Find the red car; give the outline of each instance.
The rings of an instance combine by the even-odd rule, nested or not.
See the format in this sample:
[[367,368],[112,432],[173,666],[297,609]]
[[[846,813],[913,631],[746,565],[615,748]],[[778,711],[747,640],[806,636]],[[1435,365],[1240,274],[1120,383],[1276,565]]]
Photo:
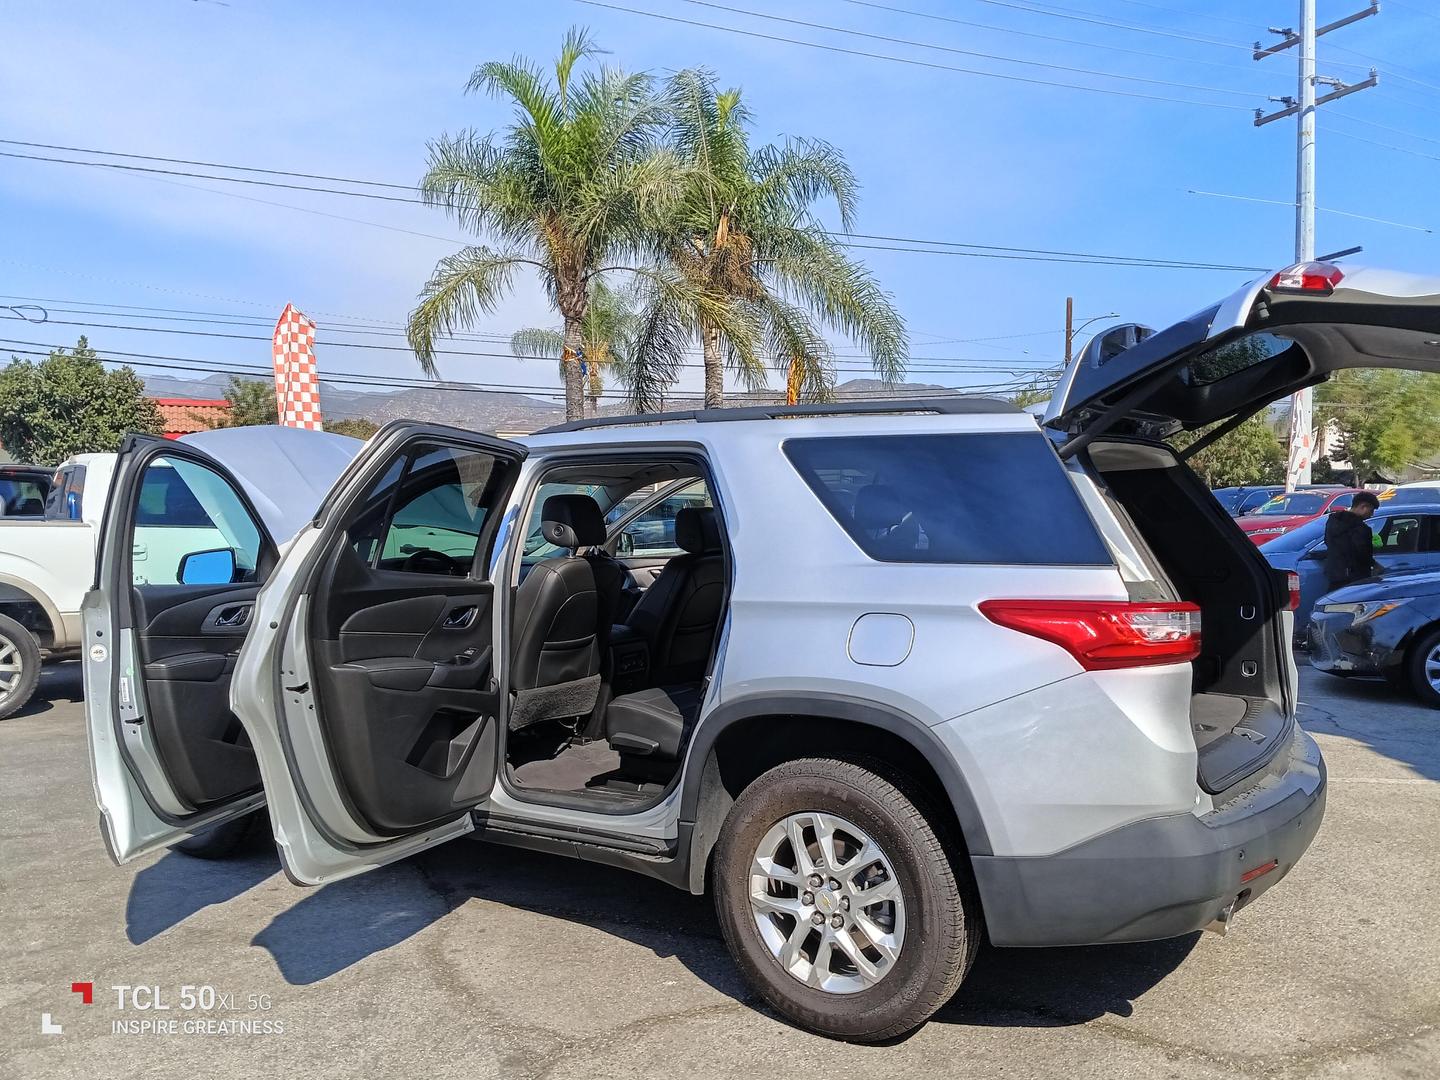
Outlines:
[[1337,510],[1349,508],[1353,499],[1361,489],[1327,489],[1323,490],[1299,490],[1288,493],[1282,492],[1252,511],[1236,519],[1237,523],[1255,544],[1261,545],[1308,522]]

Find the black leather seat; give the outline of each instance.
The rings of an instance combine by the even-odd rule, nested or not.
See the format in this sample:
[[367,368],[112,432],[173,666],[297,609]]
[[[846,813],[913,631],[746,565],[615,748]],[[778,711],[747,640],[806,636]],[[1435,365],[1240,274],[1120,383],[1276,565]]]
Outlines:
[[856,526],[870,539],[872,548],[884,554],[904,555],[915,551],[919,543],[919,525],[910,507],[906,506],[894,488],[880,484],[872,484],[857,490],[852,515]]
[[620,754],[622,772],[639,778],[667,779],[686,742],[686,735],[698,715],[702,701],[701,686],[697,683],[681,686],[657,687],[617,697],[610,702],[606,713],[607,739],[612,749]]
[[672,774],[700,708],[703,696],[701,686],[719,628],[725,597],[724,561],[718,520],[712,508],[685,508],[676,515],[676,543],[686,552],[670,560],[638,603],[626,625],[648,642],[651,688],[614,698],[605,711],[605,729],[608,742],[621,756],[621,771],[634,778],[663,782]]
[[578,550],[603,544],[607,531],[597,503],[587,494],[566,494],[547,497],[542,507],[541,534],[552,544],[570,550],[568,555],[547,559],[533,566],[516,592],[511,688],[515,695],[510,716],[511,729],[521,729],[545,719],[586,716],[594,709],[601,685],[600,666],[623,580],[623,568],[601,552],[581,556]]
[[675,515],[675,539],[685,553],[670,559],[637,603],[626,623],[647,642],[650,657],[649,682],[656,687],[698,682],[705,674],[721,617],[725,592],[724,563],[719,523],[713,508],[684,508]]

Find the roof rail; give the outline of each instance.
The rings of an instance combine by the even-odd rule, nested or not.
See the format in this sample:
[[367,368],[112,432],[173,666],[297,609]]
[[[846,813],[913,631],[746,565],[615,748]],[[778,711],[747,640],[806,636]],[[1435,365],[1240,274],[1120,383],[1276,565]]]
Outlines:
[[679,422],[706,423],[808,417],[928,413],[940,415],[964,415],[1019,412],[1024,411],[1008,402],[992,398],[952,396],[946,397],[903,399],[880,399],[822,404],[790,405],[768,405],[610,416],[571,421],[537,430],[535,436],[618,426],[637,426]]

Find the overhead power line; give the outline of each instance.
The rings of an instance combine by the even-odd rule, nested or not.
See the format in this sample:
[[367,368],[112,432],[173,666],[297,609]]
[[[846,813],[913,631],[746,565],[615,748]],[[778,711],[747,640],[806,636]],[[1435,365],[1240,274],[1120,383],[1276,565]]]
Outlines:
[[793,18],[717,3],[712,0],[681,0],[688,4],[775,22],[815,29],[917,48],[1059,71],[1068,73],[1115,79],[1168,87],[1252,97],[1252,91],[1193,84],[1019,58],[1004,55],[885,35]]
[[962,67],[814,42],[716,24],[594,0],[574,0],[582,5],[627,13],[685,25],[839,54],[879,60],[936,70],[1020,83],[1109,95],[1229,110],[1246,108],[1239,105],[1200,101],[1112,88],[1090,86]]
[[[1239,265],[1081,252],[1056,253],[1041,249],[872,234],[831,233],[842,246],[1018,260],[1025,261],[1080,262],[1104,265],[1132,265],[1137,267],[1262,272],[1268,268]],[[158,173],[257,186],[275,187],[335,195],[425,205],[420,199],[283,183],[277,181],[173,171],[149,166],[129,166],[122,163],[88,161],[42,155],[0,151],[0,156],[70,165],[139,172],[143,174]],[[100,153],[146,160],[177,163],[182,160],[150,155],[134,155],[112,151],[97,151],[86,148],[67,148],[70,153]],[[854,241],[878,240],[900,245],[916,245],[888,248]],[[0,145],[31,145],[18,140],[0,139]],[[217,165],[213,167],[236,170],[257,168],[251,166]],[[266,169],[271,174],[304,176],[308,174]],[[354,178],[346,178],[344,183],[362,183]],[[961,248],[974,250],[936,250]],[[307,211],[313,208],[290,207]]]
[[1255,73],[1253,65],[1198,57],[1185,57],[1172,54],[1160,54],[1148,49],[1131,48],[1114,44],[1025,30],[1007,26],[921,11],[865,0],[843,0],[854,6],[943,23],[1033,39],[1136,56],[1152,61],[1193,64],[1244,72],[1252,77]]
[[[397,378],[390,376],[368,376],[361,373],[343,372],[318,376],[321,382],[344,386],[376,386],[393,390],[418,389],[442,392],[493,393],[560,397],[564,390],[557,386],[499,384]],[[200,358],[107,349],[98,351],[102,362],[127,364],[136,367],[260,378],[273,377],[273,370],[269,366],[209,360]],[[1045,382],[1024,377],[975,386],[945,386],[932,388],[898,387],[877,392],[842,394],[842,398],[878,398],[920,395],[941,391],[967,393],[995,392],[1019,383],[1030,385]],[[25,340],[0,338],[4,350],[20,355],[48,356],[52,352],[70,347]],[[734,398],[773,397],[774,393],[759,391],[743,391],[726,395]],[[624,390],[604,390],[600,396],[604,398],[624,398]],[[699,391],[688,393],[680,391],[674,397],[699,397]],[[123,360],[110,360],[110,356],[127,358]]]

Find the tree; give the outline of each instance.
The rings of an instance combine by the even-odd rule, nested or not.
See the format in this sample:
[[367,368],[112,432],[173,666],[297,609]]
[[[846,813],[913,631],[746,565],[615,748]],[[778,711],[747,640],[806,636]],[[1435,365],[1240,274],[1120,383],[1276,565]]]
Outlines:
[[1357,484],[1400,479],[1408,467],[1433,457],[1440,449],[1440,375],[1390,369],[1364,369],[1339,372],[1316,389],[1316,422],[1322,426],[1333,422],[1340,431],[1341,455],[1353,465]]
[[683,293],[676,289],[657,296],[644,317],[637,357],[640,362],[674,366],[682,345],[699,336],[704,359],[706,408],[723,406],[725,369],[729,366],[751,389],[765,385],[761,346],[785,374],[789,401],[824,398],[833,384],[833,354],[816,324],[844,333],[868,350],[876,373],[887,382],[902,378],[909,346],[903,320],[869,271],[849,257],[816,215],[816,202],[833,200],[844,230],[853,227],[859,186],[842,153],[825,142],[796,138],[752,152],[747,129],[751,120],[738,90],[718,91],[713,73],[686,69],[669,79],[666,92],[672,144],[686,167],[683,197],[666,223],[658,254],[710,309],[724,305],[740,316],[729,329],[701,310],[664,310]]
[[114,452],[127,432],[158,434],[163,430],[162,418],[140,378],[129,366],[107,371],[83,335],[73,350],[57,349],[39,363],[12,357],[12,362],[0,372],[0,442],[18,460],[52,466],[77,453]]
[[[1283,483],[1285,478],[1286,454],[1274,429],[1265,415],[1261,414],[1251,418],[1195,455],[1188,463],[1210,487]],[[1172,444],[1178,449],[1183,449],[1193,443],[1209,429],[1174,437]]]
[[[508,294],[520,267],[534,269],[563,319],[562,356],[567,418],[583,416],[583,393],[578,358],[593,279],[608,271],[628,270],[651,277],[657,294],[679,300],[687,285],[641,264],[643,253],[653,247],[657,224],[671,214],[681,191],[683,169],[676,155],[660,144],[666,114],[649,77],[602,66],[598,72],[577,75],[576,66],[599,52],[586,32],[574,29],[566,36],[551,79],[524,58],[482,64],[473,73],[466,88],[510,99],[517,109],[514,123],[501,134],[480,135],[472,131],[442,137],[429,145],[429,167],[419,186],[424,201],[444,209],[462,229],[495,238],[498,246],[474,244],[440,260],[424,287],[408,325],[408,338],[425,373],[435,375],[436,339],[472,325]],[[730,311],[701,297],[689,300],[725,326],[735,321]]]
[[379,429],[379,425],[372,421],[364,418],[348,418],[332,421],[325,421],[324,426],[325,431],[364,440],[370,439]]
[[215,426],[222,427],[234,427],[273,425],[280,423],[274,383],[270,381],[246,379],[232,376],[222,396],[230,405],[228,416]]
[[[638,413],[658,409],[666,384],[658,386],[651,373],[637,372],[633,352],[637,323],[634,294],[613,289],[600,277],[591,280],[588,306],[581,325],[581,350],[591,414],[597,413],[607,371],[627,387],[627,404]],[[511,338],[511,351],[519,358],[539,357],[561,359],[564,346],[564,331],[552,328],[526,328],[515,332]],[[563,379],[565,365],[562,359],[561,374]]]

